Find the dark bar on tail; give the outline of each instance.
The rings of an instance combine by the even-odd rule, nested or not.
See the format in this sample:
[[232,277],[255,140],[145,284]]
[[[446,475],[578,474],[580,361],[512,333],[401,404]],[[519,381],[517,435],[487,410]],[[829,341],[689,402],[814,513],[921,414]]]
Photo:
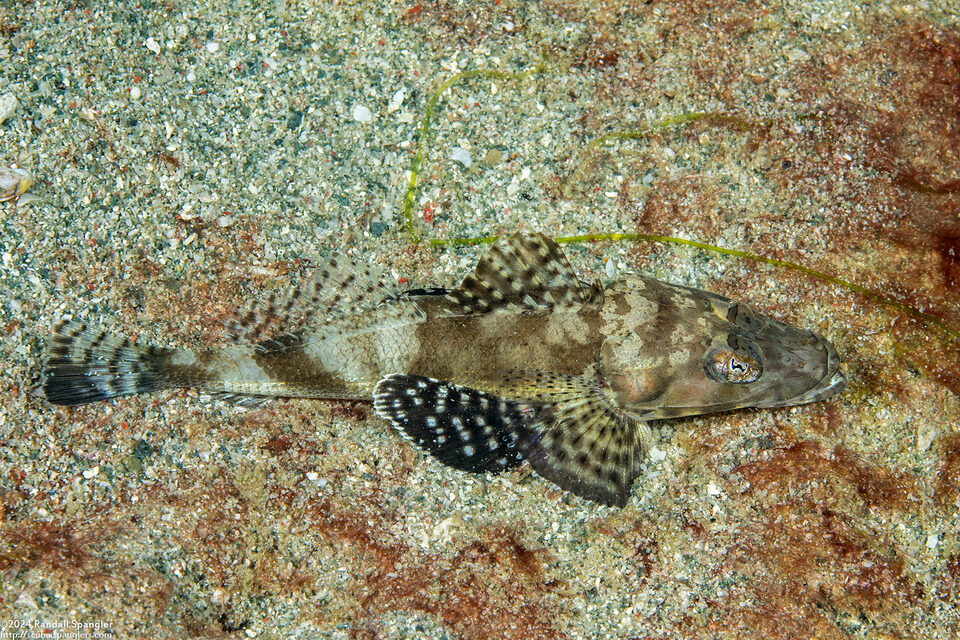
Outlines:
[[148,346],[140,346],[128,338],[90,329],[82,322],[62,321],[54,327],[48,346],[48,357],[44,364],[42,389],[46,398],[51,404],[70,406],[100,401],[119,396],[150,392],[167,386],[159,366],[163,361],[166,350]]

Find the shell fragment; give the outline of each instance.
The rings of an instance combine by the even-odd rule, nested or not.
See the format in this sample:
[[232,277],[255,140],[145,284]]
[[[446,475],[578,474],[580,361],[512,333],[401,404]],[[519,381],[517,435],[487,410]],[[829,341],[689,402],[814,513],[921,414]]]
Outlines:
[[5,201],[18,198],[28,190],[32,186],[34,182],[32,174],[28,171],[24,169],[7,167],[0,167],[0,201]]

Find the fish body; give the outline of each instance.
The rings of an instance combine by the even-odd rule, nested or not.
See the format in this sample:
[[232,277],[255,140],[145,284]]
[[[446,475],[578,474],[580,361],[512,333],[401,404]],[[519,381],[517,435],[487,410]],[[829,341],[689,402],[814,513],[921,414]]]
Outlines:
[[821,335],[773,320],[723,296],[634,275],[603,286],[579,281],[559,246],[547,236],[517,234],[492,248],[457,288],[403,292],[365,266],[336,257],[285,298],[269,300],[246,311],[231,328],[235,346],[209,351],[147,347],[67,321],[54,329],[45,366],[44,391],[51,404],[73,405],[170,387],[192,387],[237,404],[252,406],[279,397],[365,400],[423,450],[450,466],[473,472],[500,472],[528,461],[540,475],[585,498],[622,507],[651,438],[647,421],[750,407],[778,407],[826,399],[842,391],[846,383],[835,348]]

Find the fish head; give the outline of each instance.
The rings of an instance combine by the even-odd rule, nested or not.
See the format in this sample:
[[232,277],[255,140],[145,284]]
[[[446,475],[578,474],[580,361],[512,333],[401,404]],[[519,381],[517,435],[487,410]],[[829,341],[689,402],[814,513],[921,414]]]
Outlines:
[[749,306],[709,292],[647,280],[637,304],[647,304],[646,322],[623,324],[619,334],[608,337],[602,347],[601,372],[618,405],[635,416],[647,420],[703,414],[748,407],[769,408],[796,405],[827,399],[841,392],[846,385],[846,378],[840,369],[840,359],[834,346],[820,334],[784,323],[754,311]]

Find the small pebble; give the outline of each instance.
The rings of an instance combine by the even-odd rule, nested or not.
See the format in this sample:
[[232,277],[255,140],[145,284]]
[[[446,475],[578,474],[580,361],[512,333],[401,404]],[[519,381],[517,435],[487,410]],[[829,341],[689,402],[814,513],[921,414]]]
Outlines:
[[86,479],[92,478],[98,475],[99,471],[99,466],[94,466],[94,467],[87,469],[82,472],[82,476]]
[[17,197],[23,194],[35,183],[32,174],[25,169],[0,166],[0,200],[5,200]]
[[916,444],[917,453],[924,453],[928,451],[938,434],[937,426],[931,422],[926,421],[922,421],[917,429]]
[[19,105],[17,97],[12,93],[8,92],[0,96],[0,125],[14,114]]
[[159,54],[161,49],[159,44],[153,37],[148,37],[146,41],[145,40],[145,45],[147,49],[155,54]]
[[400,89],[394,94],[389,103],[387,107],[387,113],[390,114],[394,112],[399,109],[403,102],[405,95],[404,89]]
[[611,259],[606,262],[605,267],[605,275],[609,278],[613,278],[616,273],[616,266],[613,259]]
[[352,116],[355,121],[362,123],[367,123],[372,122],[373,118],[372,112],[368,107],[361,105],[355,105],[352,110]]
[[15,602],[17,606],[30,609],[38,609],[38,606],[35,600],[30,594],[25,591],[20,593]]
[[469,151],[460,147],[453,147],[449,157],[453,160],[460,163],[466,168],[470,168],[472,165],[472,159]]
[[379,221],[371,221],[370,226],[370,230],[371,234],[377,237],[381,236],[387,229],[387,225]]
[[130,91],[130,96],[132,100],[139,100],[142,94],[141,89],[137,86],[133,86]]
[[219,48],[219,44],[215,41],[211,41],[206,43],[206,47],[207,51],[211,53],[215,53]]

